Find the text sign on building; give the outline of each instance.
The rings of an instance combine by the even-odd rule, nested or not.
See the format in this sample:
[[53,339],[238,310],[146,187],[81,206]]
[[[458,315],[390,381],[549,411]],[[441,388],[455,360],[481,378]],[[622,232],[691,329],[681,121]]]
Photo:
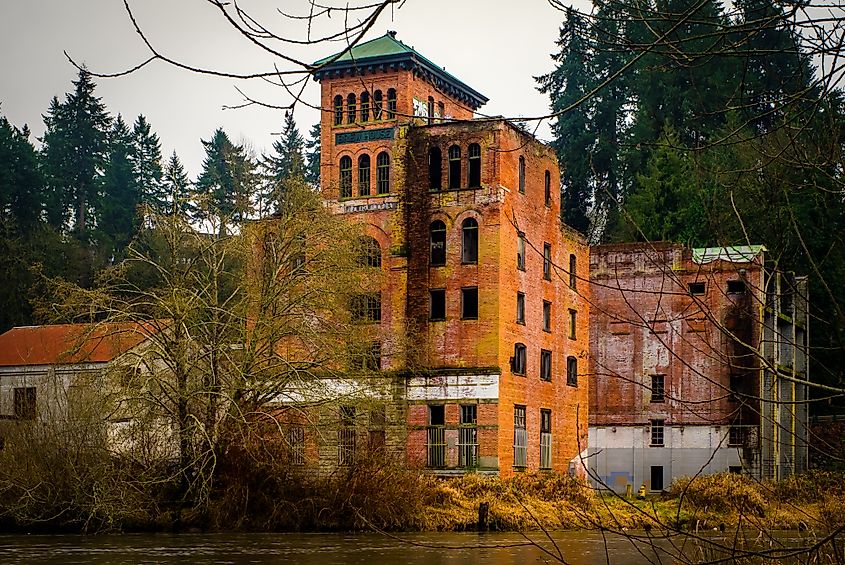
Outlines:
[[362,204],[345,204],[342,211],[344,213],[363,212],[385,210],[394,210],[398,208],[398,203],[394,201],[381,202]]
[[390,128],[385,128],[373,129],[361,131],[336,133],[336,145],[344,144],[394,139],[394,128]]

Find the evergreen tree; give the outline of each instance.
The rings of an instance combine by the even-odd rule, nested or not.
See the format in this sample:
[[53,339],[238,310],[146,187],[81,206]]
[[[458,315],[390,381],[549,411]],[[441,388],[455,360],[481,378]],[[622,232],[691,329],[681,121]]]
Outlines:
[[284,191],[285,181],[292,178],[302,177],[305,173],[305,163],[303,155],[304,140],[297,128],[291,112],[286,112],[283,133],[272,145],[273,152],[268,155],[264,155],[261,163],[265,179],[265,186],[261,196],[266,205],[264,206],[268,211],[277,212],[284,197]]
[[141,202],[141,195],[133,159],[134,146],[132,133],[119,114],[114,121],[109,136],[109,153],[102,182],[103,190],[102,201],[99,206],[98,232],[103,236],[109,255],[122,250],[136,233],[139,225],[139,206]]
[[319,187],[320,183],[321,137],[321,131],[319,122],[314,125],[309,133],[309,137],[305,143],[306,165],[305,177],[306,181],[314,186]]
[[159,139],[156,133],[152,132],[149,123],[143,115],[139,115],[134,124],[132,133],[133,141],[132,146],[133,150],[131,155],[133,168],[133,173],[140,195],[141,202],[155,212],[163,212],[167,206],[167,195],[162,186],[161,148]]
[[165,197],[166,205],[160,210],[164,213],[172,215],[188,216],[196,212],[190,204],[190,195],[191,183],[175,151],[165,165],[161,184]]
[[43,206],[42,200],[43,178],[39,169],[36,150],[28,140],[28,128],[19,129],[11,125],[5,116],[0,116],[0,220],[5,224],[12,224],[18,232],[26,233],[32,231],[39,222]]
[[211,220],[216,221],[220,236],[226,235],[229,222],[238,222],[246,218],[252,210],[252,196],[258,186],[258,180],[255,163],[247,156],[243,147],[232,143],[224,131],[218,127],[209,141],[202,140],[206,153],[202,171],[196,182],[198,205],[196,219],[206,221]]

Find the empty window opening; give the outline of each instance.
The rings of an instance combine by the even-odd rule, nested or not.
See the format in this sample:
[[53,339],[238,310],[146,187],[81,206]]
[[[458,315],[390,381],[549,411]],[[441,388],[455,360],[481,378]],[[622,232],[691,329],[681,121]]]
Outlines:
[[526,267],[525,246],[525,236],[523,232],[518,232],[517,245],[517,268],[524,271]]
[[340,180],[340,198],[348,198],[352,196],[352,159],[348,156],[342,156],[339,164]]
[[448,189],[456,189],[461,187],[461,151],[460,147],[456,145],[451,145],[448,150],[448,162],[449,166],[448,171]]
[[446,227],[444,222],[440,220],[435,220],[430,227],[430,266],[441,266],[446,264]]
[[429,186],[431,190],[440,190],[442,187],[442,153],[439,147],[432,147],[429,151]]
[[460,422],[458,443],[459,457],[459,466],[464,467],[478,467],[478,461],[477,414],[477,404],[460,405]]
[[569,309],[569,339],[577,339],[577,311],[573,309]]
[[651,491],[662,491],[664,488],[664,477],[663,466],[651,466],[651,475],[650,479]]
[[365,122],[369,121],[370,107],[370,102],[369,93],[365,91],[360,96],[360,110],[361,122]]
[[430,292],[430,320],[436,321],[439,320],[444,320],[446,317],[446,289],[432,289]]
[[547,332],[551,332],[551,302],[543,300],[543,330]]
[[544,174],[544,198],[546,207],[550,207],[552,202],[551,193],[551,174],[549,170],[546,170]]
[[688,284],[688,290],[691,295],[704,295],[706,292],[706,282],[694,282]]
[[578,387],[578,375],[577,358],[573,356],[567,356],[567,385],[569,386]]
[[527,467],[527,440],[526,417],[526,406],[514,405],[514,467],[523,468]]
[[664,446],[664,419],[655,419],[650,421],[650,446]]
[[354,93],[350,93],[347,98],[347,123],[351,124],[355,122],[357,115],[357,111],[356,96]]
[[727,294],[744,294],[746,291],[746,285],[745,281],[741,280],[727,280]]
[[334,99],[334,125],[341,125],[343,122],[343,97],[337,94]]
[[434,103],[434,98],[429,95],[427,103],[427,124],[431,126],[434,122],[434,112],[435,108]]
[[552,377],[552,352],[549,350],[541,349],[540,364],[540,380],[551,381]]
[[664,402],[665,396],[665,375],[659,374],[651,375],[651,388],[650,403],[660,403]]
[[373,94],[373,102],[372,106],[373,114],[373,119],[377,121],[382,119],[383,96],[381,90],[376,90]]
[[37,415],[37,396],[36,387],[21,387],[13,389],[14,414],[16,419],[21,420],[35,420]]
[[468,166],[468,187],[473,188],[477,188],[481,186],[481,149],[479,144],[474,143],[469,145],[468,150],[468,157],[469,161]]
[[467,264],[474,264],[478,262],[478,222],[473,218],[466,218],[462,224],[462,263]]
[[737,401],[741,399],[742,389],[742,384],[743,380],[741,375],[735,374],[730,375],[728,400],[733,401]]
[[540,469],[552,469],[552,411],[549,409],[540,409]]
[[570,254],[569,259],[569,287],[574,290],[578,289],[577,288],[577,259],[574,254]]
[[520,375],[525,375],[527,359],[527,353],[526,346],[521,343],[516,343],[514,346],[514,354],[511,360],[511,370],[513,374]]
[[390,88],[387,92],[387,119],[394,119],[396,116],[397,104],[397,100],[396,89]]
[[516,307],[516,324],[525,324],[525,294],[521,292],[517,292]]
[[380,152],[377,157],[377,194],[381,195],[384,194],[388,194],[390,190],[390,158],[388,152]]
[[371,161],[369,155],[361,155],[358,160],[358,192],[360,196],[370,196]]
[[519,157],[518,172],[518,189],[520,193],[525,193],[525,182],[526,168],[524,155]]
[[358,265],[364,267],[380,268],[382,263],[382,255],[381,246],[375,238],[368,236],[364,236],[360,238],[360,246],[358,258]]
[[478,287],[465,287],[461,289],[461,315],[462,319],[478,319]]
[[740,466],[729,466],[729,473],[734,474],[742,474],[742,467]]
[[547,280],[551,280],[552,260],[551,244],[547,243],[544,243],[543,260],[543,278]]

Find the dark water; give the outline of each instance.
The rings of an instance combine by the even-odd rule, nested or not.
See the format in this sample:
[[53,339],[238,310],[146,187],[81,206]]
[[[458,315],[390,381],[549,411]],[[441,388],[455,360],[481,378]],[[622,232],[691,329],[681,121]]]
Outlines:
[[[551,542],[540,533],[529,534],[540,547],[526,545],[526,539],[518,534],[404,534],[397,539],[377,534],[143,534],[96,536],[0,536],[0,564],[230,564],[235,565],[293,563],[307,565],[355,564],[366,565],[451,565],[477,563],[496,565],[521,565],[559,562],[542,551],[541,547],[558,554]],[[682,540],[659,540],[655,545],[630,540],[620,536],[603,537],[597,532],[560,532],[552,535],[565,561],[574,565],[613,563],[632,565],[643,563],[673,563],[672,555],[683,555],[692,563],[703,557],[690,544],[684,545]]]

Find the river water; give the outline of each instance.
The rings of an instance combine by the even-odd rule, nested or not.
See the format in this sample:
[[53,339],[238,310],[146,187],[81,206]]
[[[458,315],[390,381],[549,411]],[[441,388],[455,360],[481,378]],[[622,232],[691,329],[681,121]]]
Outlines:
[[[396,538],[378,534],[139,534],[91,536],[56,535],[0,536],[0,564],[78,564],[93,565],[178,564],[239,565],[293,563],[305,565],[452,565],[476,563],[495,565],[522,565],[557,562],[540,548],[558,554],[554,546],[540,531],[529,535],[541,547],[521,545],[527,541],[522,535],[513,533],[474,534],[470,533],[448,533],[402,534]],[[690,544],[683,546],[680,540],[659,540],[655,546],[618,536],[603,537],[597,532],[554,532],[553,538],[565,561],[573,565],[599,564],[604,563],[631,565],[650,563],[674,563],[671,555],[680,553],[694,563],[703,557]]]

